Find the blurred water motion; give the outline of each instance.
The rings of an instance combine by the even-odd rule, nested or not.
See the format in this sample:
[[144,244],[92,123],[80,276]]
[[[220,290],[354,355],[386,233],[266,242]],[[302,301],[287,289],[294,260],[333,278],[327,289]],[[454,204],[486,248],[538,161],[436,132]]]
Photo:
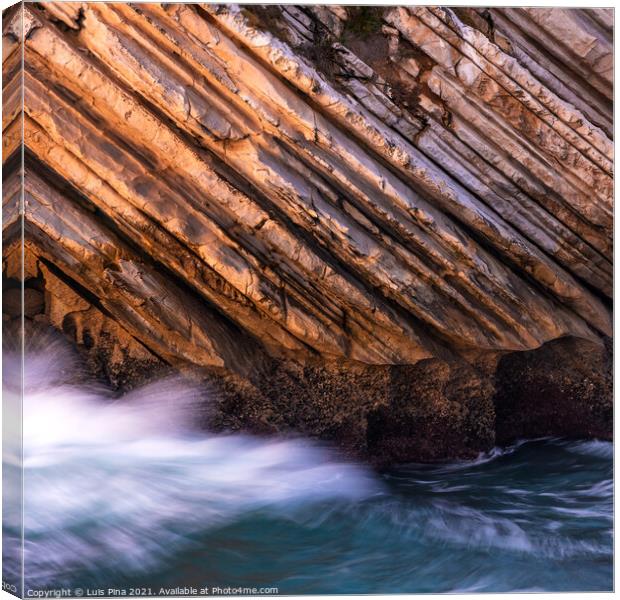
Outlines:
[[[326,448],[302,439],[264,439],[243,435],[215,435],[193,428],[196,414],[208,400],[200,389],[179,378],[169,378],[116,398],[104,387],[87,382],[71,351],[61,341],[51,340],[43,346],[30,349],[26,358],[24,410],[25,567],[27,588],[146,586],[158,594],[159,586],[276,586],[281,593],[367,593],[464,591],[607,590],[612,588],[612,444],[593,441],[537,440],[494,451],[474,461],[437,465],[407,465],[382,473],[339,460]],[[9,544],[19,542],[19,524],[14,516],[7,529]],[[5,469],[19,469],[18,465],[5,452]],[[5,355],[5,365],[19,359]]]

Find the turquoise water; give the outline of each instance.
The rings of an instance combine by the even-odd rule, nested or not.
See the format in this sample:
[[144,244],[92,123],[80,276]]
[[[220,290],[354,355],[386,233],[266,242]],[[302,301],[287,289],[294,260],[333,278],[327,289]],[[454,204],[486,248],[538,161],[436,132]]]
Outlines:
[[528,443],[475,465],[455,464],[439,467],[407,466],[383,474],[384,493],[358,502],[326,502],[302,508],[295,514],[283,516],[269,511],[258,511],[243,515],[226,526],[195,538],[201,549],[176,557],[174,566],[154,579],[173,584],[182,564],[182,581],[199,583],[205,580],[232,585],[276,585],[282,593],[358,593],[550,590],[609,590],[612,586],[612,515],[611,444],[592,442],[568,442],[548,440]]
[[383,473],[384,493],[355,503],[324,503],[302,509],[296,515],[284,517],[264,511],[248,514],[198,540],[207,550],[176,559],[184,566],[185,580],[198,582],[201,565],[208,565],[204,573],[209,580],[252,585],[259,581],[276,586],[285,593],[344,593],[528,591],[541,590],[607,590],[612,588],[612,501],[611,444],[549,440],[526,443],[473,464],[452,464],[439,467],[412,465]]
[[[548,439],[523,442],[503,450],[497,449],[475,461],[433,465],[405,465],[382,473],[342,460],[330,449],[305,440],[210,434],[191,429],[192,415],[204,398],[187,383],[177,379],[164,380],[115,400],[103,387],[66,382],[54,361],[67,359],[51,351],[39,360],[30,357],[24,407],[25,568],[27,588],[39,590],[66,588],[87,590],[145,588],[144,593],[161,594],[163,588],[277,588],[280,594],[547,591],[591,591],[612,589],[612,444],[607,442]],[[6,520],[5,549],[18,544],[19,522]],[[6,473],[17,468],[10,452],[5,454]],[[4,565],[6,576],[19,567],[9,559]],[[7,493],[5,507],[14,501]]]
[[[30,585],[38,590],[53,587],[114,588],[147,587],[156,595],[162,587],[277,587],[281,594],[314,593],[346,593],[609,590],[612,586],[612,452],[610,443],[539,440],[522,444],[471,463],[455,463],[438,466],[408,465],[377,475],[327,461],[326,455],[306,446],[268,447],[267,466],[249,470],[268,484],[261,492],[243,489],[243,477],[248,476],[247,486],[258,485],[240,463],[235,463],[240,472],[206,490],[194,489],[195,477],[184,485],[179,479],[189,470],[175,461],[197,461],[193,451],[171,460],[142,460],[125,477],[129,486],[133,477],[135,489],[109,507],[110,489],[85,512],[83,498],[64,508],[73,516],[51,514],[58,528],[48,521],[31,524],[26,564]],[[227,451],[238,451],[243,459],[264,451],[263,443],[235,437],[209,455],[212,468],[233,462]],[[143,475],[154,468],[170,481],[159,481],[151,499]],[[85,488],[83,472],[81,493],[97,494],[96,488]],[[115,463],[107,455],[105,471]]]

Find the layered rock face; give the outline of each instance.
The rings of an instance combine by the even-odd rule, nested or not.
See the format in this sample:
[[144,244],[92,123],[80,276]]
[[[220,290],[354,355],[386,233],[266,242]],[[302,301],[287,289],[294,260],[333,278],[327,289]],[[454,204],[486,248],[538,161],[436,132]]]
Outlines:
[[[211,427],[269,432],[295,431],[336,441],[353,453],[387,461],[428,460],[472,454],[525,435],[611,436],[612,235],[613,146],[612,139],[612,10],[603,9],[453,9],[434,7],[254,6],[64,2],[20,5],[3,14],[5,324],[19,315],[22,278],[27,326],[54,326],[81,347],[91,369],[121,389],[173,368],[204,381],[217,406]],[[19,210],[21,171],[24,185],[23,210]]]

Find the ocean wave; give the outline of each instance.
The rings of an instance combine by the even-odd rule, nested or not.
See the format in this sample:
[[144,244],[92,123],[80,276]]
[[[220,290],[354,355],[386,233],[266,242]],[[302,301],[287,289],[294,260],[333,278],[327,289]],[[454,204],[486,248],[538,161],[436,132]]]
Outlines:
[[[199,430],[194,424],[209,407],[209,396],[193,383],[179,377],[167,378],[119,397],[86,379],[74,355],[54,343],[44,352],[28,355],[24,416],[25,561],[30,587],[74,586],[104,580],[142,581],[164,577],[172,565],[196,562],[197,578],[221,576],[233,563],[237,582],[259,569],[257,556],[266,551],[273,561],[259,564],[272,575],[268,582],[293,586],[291,590],[333,591],[320,586],[332,579],[341,591],[480,591],[553,589],[553,582],[567,577],[564,565],[578,559],[584,570],[592,569],[596,590],[607,584],[611,562],[612,493],[611,462],[607,442],[570,442],[550,438],[520,441],[505,449],[496,448],[474,460],[434,465],[404,465],[380,476],[364,466],[340,460],[329,447],[300,438],[261,438],[239,434],[213,434]],[[7,513],[6,534],[10,545],[19,543],[19,513]],[[555,568],[557,580],[548,579]]]
[[566,442],[566,448],[571,452],[600,458],[611,459],[613,458],[613,443],[608,441],[596,440],[588,440],[586,441],[582,441]]
[[[328,447],[302,439],[259,438],[240,434],[210,434],[193,427],[197,409],[209,401],[195,384],[178,377],[164,379],[116,398],[110,391],[75,375],[80,372],[76,358],[53,339],[51,351],[27,355],[23,434],[25,558],[31,585],[50,583],[73,569],[113,566],[121,571],[150,569],[192,543],[192,536],[233,521],[238,515],[277,506],[291,507],[335,500],[359,500],[379,491],[380,483],[367,468],[335,459]],[[8,362],[20,360],[16,357],[7,357]]]

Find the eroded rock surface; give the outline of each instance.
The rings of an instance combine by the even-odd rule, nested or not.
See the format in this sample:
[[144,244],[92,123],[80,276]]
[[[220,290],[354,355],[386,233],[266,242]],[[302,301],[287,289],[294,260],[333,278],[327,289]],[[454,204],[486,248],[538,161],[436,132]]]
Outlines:
[[[558,434],[611,436],[612,234],[613,230],[612,11],[605,9],[453,9],[438,7],[253,6],[66,2],[18,5],[3,14],[3,113],[5,322],[19,315],[23,267],[25,319],[59,328],[81,348],[93,370],[118,387],[131,386],[164,369],[179,369],[213,387],[219,409],[212,426],[266,432],[296,431],[335,440],[354,453],[388,461],[467,456],[518,436]],[[24,173],[24,206],[19,210],[20,172]]]

